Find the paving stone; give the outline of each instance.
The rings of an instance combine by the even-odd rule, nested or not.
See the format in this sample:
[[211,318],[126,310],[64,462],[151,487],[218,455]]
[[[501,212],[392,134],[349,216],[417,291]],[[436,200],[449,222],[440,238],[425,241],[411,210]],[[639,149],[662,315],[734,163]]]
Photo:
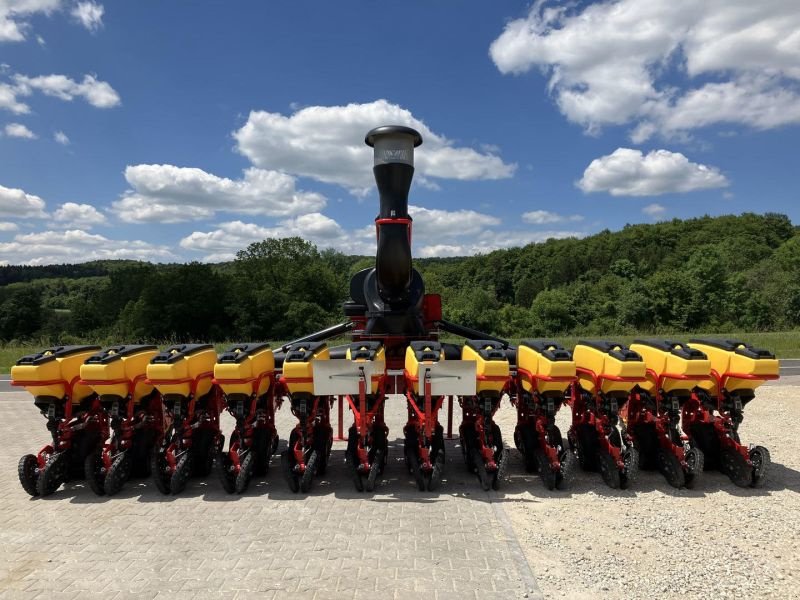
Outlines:
[[[123,599],[244,598],[336,598],[405,599],[425,595],[436,599],[515,598],[525,594],[502,527],[487,495],[479,490],[475,477],[466,472],[456,441],[447,441],[447,477],[438,493],[419,493],[403,465],[401,433],[406,411],[401,399],[389,399],[386,418],[390,429],[390,457],[383,479],[372,495],[355,492],[344,459],[345,443],[335,441],[328,473],[307,495],[289,493],[281,477],[278,457],[273,457],[270,473],[253,481],[249,490],[241,496],[224,495],[213,475],[204,480],[192,480],[180,497],[161,496],[150,480],[131,480],[116,497],[96,497],[83,481],[70,482],[49,498],[30,499],[16,480],[16,464],[22,454],[35,453],[49,440],[44,422],[26,392],[0,393],[0,554],[0,596],[25,600],[40,598]],[[278,414],[278,432],[285,436],[295,422],[286,406]],[[232,427],[231,418],[222,418],[226,435]]]

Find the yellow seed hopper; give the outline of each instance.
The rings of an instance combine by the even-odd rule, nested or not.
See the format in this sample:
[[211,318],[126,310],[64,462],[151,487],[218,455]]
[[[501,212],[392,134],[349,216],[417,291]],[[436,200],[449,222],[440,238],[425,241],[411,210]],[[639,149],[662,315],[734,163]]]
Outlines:
[[634,386],[644,381],[646,373],[645,364],[640,355],[619,343],[607,341],[580,341],[575,347],[573,354],[580,384],[583,389],[592,393],[596,392],[599,384],[599,391],[606,393],[629,393]]
[[283,364],[282,378],[292,394],[302,393],[313,394],[314,390],[313,379],[313,367],[312,362],[318,360],[328,360],[330,356],[329,348],[325,342],[299,342],[292,345],[287,349]]
[[209,344],[183,344],[172,346],[153,357],[146,370],[148,380],[157,388],[162,395],[173,394],[187,397],[191,395],[193,388],[195,397],[200,397],[208,393],[212,386],[213,372],[217,357],[213,347]]
[[249,396],[255,391],[253,386],[257,384],[257,395],[261,396],[268,391],[271,380],[270,376],[274,373],[275,363],[273,352],[268,343],[251,343],[249,344],[238,344],[233,346],[220,355],[214,367],[214,377],[225,394],[245,394]]
[[80,368],[80,376],[98,395],[107,396],[127,397],[132,383],[134,387],[132,398],[135,404],[153,390],[153,386],[145,382],[147,366],[154,356],[158,355],[158,348],[153,345],[120,345],[106,348],[88,358]]
[[556,342],[549,340],[522,340],[517,350],[517,363],[520,371],[523,390],[530,393],[534,388],[542,393],[549,393],[554,392],[563,393],[570,383],[576,377],[576,365],[571,353]]
[[[754,390],[768,380],[777,379],[779,375],[779,362],[771,352],[763,349],[759,349],[740,341],[735,340],[690,339],[689,346],[702,352],[708,356],[712,368],[719,376],[723,388],[729,391],[740,390]],[[716,391],[716,383],[705,382],[701,387],[709,391]]]
[[[11,370],[11,377],[14,384],[22,386],[35,397],[45,396],[51,398],[62,399],[68,394],[70,383],[79,381],[80,375],[80,369],[85,360],[101,349],[100,346],[88,345],[73,346],[54,346],[37,353],[24,356],[18,360]],[[72,389],[71,398],[72,404],[78,404],[93,393],[92,389],[88,386],[76,383]]]
[[362,362],[371,362],[375,364],[369,393],[376,394],[378,391],[380,380],[385,371],[385,349],[383,345],[380,341],[362,341],[353,343],[347,348],[346,355],[347,359],[357,363]]
[[412,384],[413,392],[419,394],[419,383],[420,364],[430,364],[445,360],[445,356],[440,343],[432,341],[415,341],[410,343],[406,350],[405,361],[405,371]]
[[462,349],[461,360],[476,361],[477,393],[486,392],[501,392],[507,382],[510,374],[509,363],[505,351],[499,342],[491,340],[467,340]]
[[653,372],[654,376],[649,376],[647,382],[639,385],[646,391],[652,394],[657,393],[659,387],[668,393],[683,391],[687,392],[699,385],[709,382],[711,364],[706,355],[701,351],[682,343],[668,340],[652,339],[637,339],[629,348],[641,356],[647,368]]

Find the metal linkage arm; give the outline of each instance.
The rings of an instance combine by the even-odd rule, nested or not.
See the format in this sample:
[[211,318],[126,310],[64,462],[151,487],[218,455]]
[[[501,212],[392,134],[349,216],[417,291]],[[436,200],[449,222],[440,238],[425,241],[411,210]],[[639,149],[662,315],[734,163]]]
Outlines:
[[354,325],[352,321],[347,321],[294,340],[287,343],[281,346],[281,350],[285,352],[292,344],[316,341],[320,341],[335,337],[345,333],[353,329]]
[[510,342],[504,339],[464,326],[444,320],[439,320],[437,323],[439,328],[449,333],[469,339],[481,339],[497,341],[505,348],[510,347]]

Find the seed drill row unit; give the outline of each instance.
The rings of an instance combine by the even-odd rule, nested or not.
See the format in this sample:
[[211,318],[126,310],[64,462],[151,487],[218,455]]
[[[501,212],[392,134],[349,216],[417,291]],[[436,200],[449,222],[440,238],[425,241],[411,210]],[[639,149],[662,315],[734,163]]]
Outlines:
[[[408,195],[413,175],[414,149],[423,142],[418,132],[403,126],[384,126],[371,130],[364,141],[374,149],[374,173],[380,197],[375,267],[362,270],[350,280],[350,298],[343,306],[346,322],[290,342],[274,352],[265,344],[240,344],[218,356],[209,344],[176,345],[161,352],[154,346],[59,346],[22,358],[12,369],[13,383],[27,389],[46,418],[53,443],[19,461],[19,479],[30,495],[48,495],[71,477],[84,477],[97,494],[116,494],[131,475],[152,476],[160,492],[178,494],[192,475],[207,475],[215,467],[225,491],[243,493],[253,475],[264,474],[279,443],[274,412],[287,402],[297,422],[279,459],[290,490],[306,492],[327,469],[333,440],[330,411],[337,398],[347,403],[355,419],[348,433],[346,456],[356,489],[372,491],[387,462],[389,433],[384,419],[385,399],[392,394],[404,395],[409,416],[403,430],[405,463],[420,490],[435,490],[441,483],[445,459],[444,429],[438,418],[443,403],[456,398],[463,411],[459,434],[464,461],[485,490],[499,486],[509,455],[493,416],[507,396],[518,412],[514,440],[530,472],[539,472],[548,489],[568,487],[577,463],[585,469],[599,470],[608,486],[629,487],[641,466],[661,469],[672,486],[695,486],[704,468],[720,468],[739,486],[762,486],[770,459],[766,448],[742,446],[738,433],[744,408],[760,384],[778,376],[778,362],[772,355],[737,341],[696,340],[686,345],[660,340],[642,340],[629,348],[610,342],[582,342],[571,353],[551,340],[531,340],[514,347],[504,340],[442,319],[441,297],[426,293],[422,277],[412,265]],[[573,420],[565,441],[554,420],[563,404],[571,406]],[[225,409],[236,419],[226,447],[218,418]],[[467,338],[463,346],[439,343],[440,332]],[[351,344],[329,348],[324,340],[349,335]]]

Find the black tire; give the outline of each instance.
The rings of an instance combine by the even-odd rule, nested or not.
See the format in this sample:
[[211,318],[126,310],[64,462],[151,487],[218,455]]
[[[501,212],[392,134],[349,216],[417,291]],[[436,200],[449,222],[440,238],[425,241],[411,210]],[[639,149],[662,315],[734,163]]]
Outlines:
[[164,448],[156,445],[151,452],[150,468],[152,477],[156,487],[162,494],[166,495],[170,493],[170,482],[171,476],[167,470],[167,465]]
[[330,427],[318,426],[314,432],[314,443],[313,448],[318,454],[315,476],[323,477],[326,473],[332,445],[332,430]]
[[521,432],[522,451],[526,473],[536,473],[539,469],[539,461],[537,456],[538,444],[537,433],[533,427],[527,427]]
[[199,430],[193,435],[192,446],[188,452],[191,456],[191,461],[192,469],[191,474],[198,477],[207,477],[212,471],[217,449],[214,446],[214,435],[212,431],[208,430]]
[[552,490],[555,488],[557,481],[557,473],[552,469],[546,454],[543,450],[537,449],[535,452],[538,469],[540,477],[547,490]]
[[18,474],[19,480],[23,488],[30,496],[35,497],[39,495],[37,487],[37,483],[39,475],[38,470],[38,462],[37,457],[31,454],[28,454],[21,457],[18,463]]
[[729,448],[724,448],[720,454],[720,470],[729,477],[734,484],[739,487],[750,487],[753,477],[753,471],[752,467],[746,459],[736,450]]
[[306,468],[300,479],[300,490],[303,494],[309,492],[312,486],[314,477],[316,473],[319,457],[318,451],[313,449],[306,464]]
[[364,488],[367,492],[371,492],[374,490],[377,479],[380,473],[381,467],[383,460],[383,453],[382,449],[376,449],[370,468],[369,473],[364,483]]
[[180,493],[185,489],[193,470],[193,454],[189,451],[184,451],[177,460],[175,470],[170,480],[169,488],[171,495],[176,495]]
[[227,452],[219,451],[215,463],[215,468],[219,480],[225,492],[231,494],[236,491],[236,478],[231,469],[232,464]]
[[475,466],[475,470],[480,484],[483,491],[488,491],[491,487],[491,478],[487,472],[483,458],[480,452],[477,448],[472,448],[472,459]]
[[89,487],[96,495],[101,496],[105,495],[104,484],[106,476],[102,458],[102,447],[88,454],[84,461],[84,476]]
[[286,450],[281,453],[281,469],[285,480],[291,492],[296,493],[299,491],[299,477],[294,473],[293,468],[292,461],[290,457],[290,450]]
[[151,462],[150,458],[152,450],[154,446],[155,432],[151,430],[139,430],[134,435],[132,446],[129,451],[131,455],[131,477],[144,478],[151,476]]
[[595,471],[599,468],[598,459],[600,451],[598,447],[595,430],[587,426],[582,426],[576,432],[576,440],[575,449],[580,467],[585,471]]
[[621,484],[621,474],[613,457],[608,453],[604,451],[600,451],[597,457],[602,478],[608,487],[615,489],[619,489]]
[[416,447],[407,446],[406,451],[406,455],[407,463],[417,485],[418,491],[425,491],[426,487],[426,481],[420,465]]
[[504,479],[508,463],[509,450],[503,445],[495,454],[495,459],[497,466],[497,470],[492,475],[492,489],[497,490],[500,488],[502,480]]
[[445,463],[445,456],[444,451],[442,448],[436,455],[433,461],[433,466],[430,478],[427,482],[427,490],[432,492],[437,490],[441,485]]
[[104,484],[104,491],[109,496],[115,495],[119,492],[130,477],[132,472],[132,458],[131,451],[127,450],[122,452],[115,457],[110,468],[106,474]]
[[44,467],[40,472],[37,482],[37,490],[39,495],[43,497],[50,495],[56,491],[67,479],[68,459],[65,452],[58,452],[50,455]]
[[672,487],[680,489],[685,486],[685,473],[680,461],[674,453],[660,446],[656,452],[656,457],[658,469]]
[[768,449],[762,446],[756,446],[749,451],[750,459],[753,465],[752,470],[752,480],[750,485],[755,488],[762,488],[766,483],[771,463],[771,458]]
[[269,457],[273,456],[276,452],[279,444],[279,437],[276,432],[272,431],[272,437],[271,444],[269,452]]
[[625,466],[620,473],[620,489],[627,489],[636,482],[639,472],[639,463],[640,459],[638,450],[634,446],[630,446],[622,451],[622,457]]
[[702,476],[704,469],[704,453],[698,448],[690,448],[686,453],[685,458],[688,468],[685,474],[685,486],[689,489],[695,489],[702,480]]
[[241,463],[241,467],[235,482],[235,490],[237,494],[242,494],[248,488],[254,469],[256,460],[252,448],[244,457]]
[[270,460],[271,454],[270,450],[273,444],[269,438],[270,432],[266,429],[260,429],[255,432],[251,451],[254,455],[254,460],[253,475],[262,477],[267,474],[270,464]]
[[564,447],[559,454],[559,459],[561,467],[556,478],[556,487],[559,491],[568,489],[573,485],[578,463],[577,459],[572,451]]

